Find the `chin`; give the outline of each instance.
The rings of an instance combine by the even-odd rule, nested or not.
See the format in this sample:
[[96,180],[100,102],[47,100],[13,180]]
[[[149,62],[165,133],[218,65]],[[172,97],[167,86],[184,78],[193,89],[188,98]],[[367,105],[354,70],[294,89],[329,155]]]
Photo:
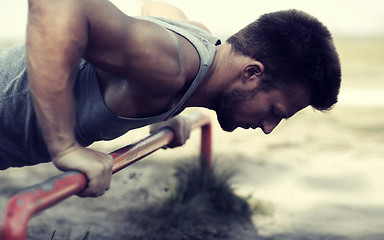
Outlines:
[[238,127],[234,127],[234,126],[230,124],[226,124],[219,121],[220,126],[222,129],[223,130],[227,132],[232,132]]
[[[229,111],[216,111],[216,113],[217,119],[222,129],[223,130],[227,132],[233,132],[237,127],[234,123],[234,119],[232,115],[228,114]],[[219,114],[223,112],[226,114]]]
[[223,128],[221,129],[224,130],[226,132],[233,132],[236,128],[235,129],[231,128],[233,129]]

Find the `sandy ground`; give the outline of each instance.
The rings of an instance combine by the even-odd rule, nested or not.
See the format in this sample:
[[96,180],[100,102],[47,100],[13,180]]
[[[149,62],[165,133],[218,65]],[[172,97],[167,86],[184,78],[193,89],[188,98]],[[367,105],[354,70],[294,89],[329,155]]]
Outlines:
[[[220,236],[220,227],[211,231],[219,231],[216,239],[294,239],[298,240],[311,239],[358,239],[375,240],[384,239],[384,192],[382,186],[384,179],[382,172],[384,168],[384,81],[384,45],[382,39],[340,39],[337,43],[343,65],[343,85],[339,103],[330,113],[320,113],[307,109],[297,114],[293,119],[283,122],[271,135],[265,136],[259,131],[237,130],[233,133],[223,133],[216,123],[212,112],[213,130],[213,147],[215,162],[215,169],[236,171],[231,181],[231,185],[237,195],[247,197],[250,204],[257,203],[267,214],[252,214],[251,224],[234,222],[226,224],[228,234]],[[197,131],[184,147],[172,150],[160,150],[114,176],[112,186],[105,196],[95,199],[82,199],[74,196],[34,217],[30,222],[28,230],[29,239],[58,239],[79,239],[82,234],[90,229],[89,239],[145,239],[145,228],[137,223],[146,211],[142,210],[158,204],[168,198],[176,181],[174,175],[176,166],[181,162],[190,162],[197,161],[200,140]],[[0,213],[4,210],[8,198],[20,189],[42,181],[59,173],[51,164],[43,164],[38,166],[8,170],[0,173]],[[148,129],[137,129],[115,141],[95,144],[91,147],[107,152],[148,135]]]

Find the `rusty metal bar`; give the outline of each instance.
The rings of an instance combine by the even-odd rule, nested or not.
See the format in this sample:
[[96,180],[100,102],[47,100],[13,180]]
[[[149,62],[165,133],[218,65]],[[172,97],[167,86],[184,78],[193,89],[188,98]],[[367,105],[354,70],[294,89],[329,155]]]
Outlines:
[[[28,223],[31,217],[36,213],[52,206],[84,189],[87,184],[87,179],[83,173],[76,171],[69,171],[57,176],[56,176],[44,182],[23,190],[11,198],[4,213],[0,239],[5,240],[25,240],[26,238]],[[174,135],[173,131],[169,129],[164,129],[160,131],[134,143],[126,146],[109,154],[114,158],[113,173],[117,172],[172,142]],[[205,114],[199,113],[188,117],[192,123],[192,129],[202,128],[201,147],[201,165],[212,167],[211,144],[211,126],[209,117]]]

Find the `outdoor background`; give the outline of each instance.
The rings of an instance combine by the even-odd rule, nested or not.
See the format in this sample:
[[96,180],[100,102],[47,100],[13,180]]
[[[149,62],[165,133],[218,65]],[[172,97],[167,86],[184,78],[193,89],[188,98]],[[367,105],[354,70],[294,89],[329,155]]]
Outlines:
[[[309,108],[302,111],[288,121],[283,122],[267,137],[259,130],[253,131],[237,130],[233,133],[224,133],[216,123],[215,114],[211,113],[213,125],[213,148],[216,169],[232,169],[236,172],[231,182],[236,193],[258,203],[266,211],[252,216],[252,221],[260,236],[276,239],[384,239],[384,147],[384,7],[381,0],[353,1],[339,0],[307,1],[303,0],[279,1],[234,0],[228,1],[199,0],[191,1],[167,1],[180,7],[190,19],[201,21],[224,40],[228,36],[266,12],[294,8],[303,10],[315,16],[327,26],[333,34],[341,58],[343,78],[339,102],[333,110],[327,113],[316,112]],[[164,189],[172,188],[174,168],[178,163],[199,156],[199,139],[194,132],[192,138],[184,147],[173,150],[161,150],[114,176],[112,187],[106,195],[97,199],[82,199],[73,197],[35,217],[30,224],[30,239],[49,239],[56,229],[56,239],[65,239],[70,229],[72,239],[91,227],[91,239],[116,239],[121,232],[136,231],[132,226],[137,216],[126,210],[156,203],[168,195]],[[8,170],[0,173],[0,213],[5,208],[7,199],[20,189],[42,181],[59,173],[50,163],[38,166]],[[23,42],[27,11],[26,1],[14,0],[0,0],[0,46],[6,47],[14,43]],[[93,144],[94,148],[107,152],[146,136],[149,129],[134,130],[116,141]],[[135,1],[116,1],[124,12],[137,12]],[[249,233],[240,239],[256,239]]]

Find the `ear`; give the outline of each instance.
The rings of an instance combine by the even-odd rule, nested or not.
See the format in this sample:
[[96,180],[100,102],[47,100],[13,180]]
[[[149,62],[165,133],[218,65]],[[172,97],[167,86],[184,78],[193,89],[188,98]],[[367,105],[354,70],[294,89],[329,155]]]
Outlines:
[[264,71],[264,66],[261,62],[257,61],[251,61],[243,68],[242,75],[242,79],[243,83],[245,83],[251,81],[255,81],[255,79],[258,83],[260,81],[260,77],[263,75]]

